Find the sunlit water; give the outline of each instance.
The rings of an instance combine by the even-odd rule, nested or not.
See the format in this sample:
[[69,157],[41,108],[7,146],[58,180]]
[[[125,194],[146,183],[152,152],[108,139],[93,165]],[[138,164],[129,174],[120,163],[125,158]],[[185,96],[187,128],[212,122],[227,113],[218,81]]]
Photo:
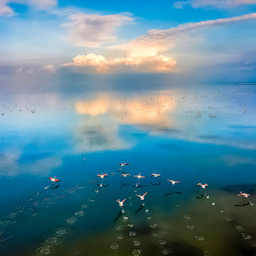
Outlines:
[[[10,94],[1,95],[0,118],[0,127],[1,131],[0,148],[0,247],[1,255],[89,255],[123,255],[252,255],[256,255],[256,201],[253,195],[246,200],[236,195],[240,192],[255,193],[256,189],[256,89],[255,85],[202,86],[195,88],[170,88],[159,91],[113,91],[87,92],[76,94],[56,93]],[[52,184],[48,176],[56,176],[61,182]],[[196,186],[199,182],[209,184],[208,188],[204,189]],[[141,195],[149,191],[143,202],[136,194]],[[123,172],[129,172],[132,177],[120,177]],[[181,181],[173,186],[167,179]],[[115,201],[125,199],[123,208]],[[152,178],[151,173],[159,173],[162,177]],[[109,176],[103,179],[96,175],[105,173]],[[147,177],[139,179],[132,176],[140,174]],[[122,168],[118,163],[130,163]]]

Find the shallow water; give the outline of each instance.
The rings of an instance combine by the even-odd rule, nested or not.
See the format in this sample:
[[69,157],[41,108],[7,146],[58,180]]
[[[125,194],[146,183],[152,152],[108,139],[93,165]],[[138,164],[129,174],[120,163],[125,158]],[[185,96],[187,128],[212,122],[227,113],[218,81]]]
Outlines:
[[[253,194],[256,190],[256,148],[255,85],[234,85],[220,85],[176,88],[172,87],[157,91],[113,91],[85,92],[77,94],[58,93],[6,94],[1,96],[1,120],[0,185],[1,191],[0,204],[0,255],[176,255],[256,255],[256,221],[254,217],[256,212],[254,195],[246,199],[236,196],[240,191]],[[120,177],[123,172],[129,172],[131,176],[140,174],[147,177],[139,180],[135,177]],[[127,198],[122,210],[115,200]],[[205,189],[196,186],[198,182],[208,183],[209,187]],[[48,176],[56,176],[60,182],[52,184]],[[141,195],[149,191],[143,202],[135,194]],[[159,179],[149,176],[154,172],[162,174]],[[100,173],[107,173],[108,177],[102,179],[96,176]],[[182,181],[173,186],[167,179]],[[123,168],[118,163],[131,163]]]

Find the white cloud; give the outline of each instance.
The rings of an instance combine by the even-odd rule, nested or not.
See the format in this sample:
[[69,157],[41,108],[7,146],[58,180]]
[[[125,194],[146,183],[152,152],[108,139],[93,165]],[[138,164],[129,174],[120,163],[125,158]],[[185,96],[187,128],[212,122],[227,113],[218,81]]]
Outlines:
[[148,55],[132,55],[125,58],[108,59],[108,60],[104,57],[100,55],[91,54],[85,55],[79,55],[74,58],[72,63],[67,63],[63,66],[78,66],[82,67],[87,68],[92,72],[101,73],[110,73],[122,70],[126,70],[145,73],[154,73],[173,72],[175,71],[176,63],[174,59],[161,55],[154,54]]
[[57,0],[0,0],[0,16],[12,16],[14,13],[12,9],[8,6],[8,4],[15,3],[31,6],[34,6],[40,9],[47,9],[57,4]]
[[19,68],[16,70],[16,73],[18,73],[22,74],[23,72],[23,67]]
[[38,74],[42,72],[43,71],[49,72],[51,73],[55,73],[56,71],[56,67],[53,65],[44,65],[46,66],[28,67],[24,67],[26,68],[22,67],[18,68],[15,72],[21,74],[30,74],[28,75]]
[[12,9],[8,6],[6,5],[7,1],[3,0],[0,0],[0,16],[12,16],[13,14],[13,13]]
[[157,54],[160,52],[165,51],[173,47],[177,44],[183,42],[194,40],[189,37],[189,32],[191,31],[208,27],[217,26],[234,22],[242,21],[243,20],[256,19],[256,13],[253,13],[245,15],[229,18],[225,18],[221,19],[204,21],[193,23],[189,23],[181,25],[177,27],[164,30],[152,30],[148,31],[148,34],[139,37],[125,44],[109,47],[112,49],[121,49],[127,51],[129,55],[137,54],[137,52],[143,53],[143,55],[148,54]]
[[111,41],[115,41],[116,38],[115,33],[116,28],[126,23],[133,21],[134,20],[130,17],[119,14],[115,15],[107,15],[103,16],[95,14],[93,15],[87,15],[83,13],[77,13],[79,14],[74,14],[69,17],[70,22],[63,25],[70,28],[69,38],[70,42],[76,46],[91,47],[99,47],[101,43]]
[[100,55],[90,54],[86,55],[79,55],[73,59],[73,62],[64,64],[64,66],[74,66],[87,67],[91,71],[99,73],[107,73],[119,70],[127,70],[139,72],[150,72],[154,73],[163,72],[173,72],[177,71],[176,66],[176,61],[169,57],[160,54],[174,47],[178,44],[183,42],[187,42],[191,43],[195,39],[189,36],[190,32],[196,30],[209,27],[217,26],[240,21],[252,19],[256,19],[256,13],[249,14],[235,17],[204,21],[184,24],[177,27],[164,30],[151,30],[145,35],[139,37],[127,43],[109,47],[109,49],[116,49],[125,51],[127,56],[126,58],[107,59]]
[[179,2],[175,2],[174,4],[174,8],[181,9],[186,5],[190,5],[194,8],[200,8],[210,6],[214,6],[218,8],[223,8],[234,7],[239,5],[248,4],[256,4],[256,0],[191,0],[189,1]]
[[56,69],[54,66],[55,65],[47,65],[43,67],[43,69],[49,72],[54,73],[55,73]]
[[183,9],[183,7],[189,4],[189,1],[184,1],[186,2],[175,2],[173,5],[174,8],[179,9]]
[[29,5],[33,5],[41,9],[46,9],[53,6],[57,5],[57,0],[12,0],[14,1],[18,1],[16,2],[20,1],[21,3],[24,2],[24,3]]
[[34,68],[31,67],[31,68],[26,71],[26,73],[30,74],[34,74],[35,72]]

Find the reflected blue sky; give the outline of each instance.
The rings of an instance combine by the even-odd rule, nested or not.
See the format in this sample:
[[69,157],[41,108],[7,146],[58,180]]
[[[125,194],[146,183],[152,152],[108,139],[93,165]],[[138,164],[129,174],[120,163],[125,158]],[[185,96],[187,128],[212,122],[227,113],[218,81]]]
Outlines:
[[[209,182],[209,193],[215,195],[215,200],[220,200],[218,193],[225,193],[225,198],[231,197],[235,200],[235,196],[227,192],[229,186],[250,186],[255,178],[255,132],[256,126],[255,111],[255,85],[231,85],[223,87],[217,85],[210,88],[170,88],[157,91],[104,91],[67,94],[51,93],[12,94],[1,96],[1,124],[0,181],[1,191],[5,196],[0,199],[1,206],[0,214],[2,220],[6,219],[6,214],[16,212],[17,206],[37,214],[32,218],[27,219],[31,212],[22,215],[22,227],[8,230],[16,235],[0,245],[5,255],[12,255],[13,251],[8,247],[16,243],[15,249],[31,252],[49,232],[55,228],[62,226],[65,219],[73,216],[85,204],[95,202],[94,207],[87,212],[88,216],[74,229],[73,237],[69,242],[72,249],[79,241],[78,237],[83,227],[86,231],[83,236],[85,240],[109,231],[113,227],[112,221],[118,213],[117,205],[113,198],[132,198],[132,211],[138,210],[140,205],[133,197],[137,182],[135,178],[120,178],[118,162],[132,163],[124,169],[134,175],[140,173],[148,177],[140,183],[147,187],[139,189],[139,193],[150,192],[145,204],[151,207],[157,203],[162,207],[168,207],[163,211],[175,213],[173,204],[166,205],[166,201],[174,197],[163,197],[170,192],[170,186],[165,179],[181,180],[183,182],[175,186],[183,193],[175,198],[177,204],[188,205],[199,191],[195,185],[199,182]],[[156,181],[149,177],[152,172],[161,173],[162,177],[158,190]],[[99,188],[100,181],[96,177],[98,173],[108,173],[109,177],[103,182],[104,186]],[[105,219],[96,223],[96,218],[103,208],[109,209]],[[61,181],[56,188],[51,186],[48,176],[57,176]],[[62,245],[55,248],[61,256],[66,246]],[[55,198],[56,193],[65,195],[63,199]],[[38,227],[33,229],[34,235],[28,234],[34,224]],[[97,184],[90,184],[89,180],[96,180]],[[26,240],[18,240],[26,233]],[[82,184],[84,190],[76,189]],[[47,225],[42,224],[47,220]]]

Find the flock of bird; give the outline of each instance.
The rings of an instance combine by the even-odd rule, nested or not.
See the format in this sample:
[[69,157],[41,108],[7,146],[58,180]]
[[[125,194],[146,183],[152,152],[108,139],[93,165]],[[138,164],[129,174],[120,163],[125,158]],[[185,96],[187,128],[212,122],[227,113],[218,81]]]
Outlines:
[[[205,190],[208,186],[208,184],[207,183],[203,184],[201,182],[196,184],[197,188],[200,185],[203,191],[200,198],[197,196],[198,200],[204,197],[209,198],[209,196],[206,192]],[[136,183],[135,187],[141,186],[140,185],[140,179],[146,178],[146,176],[142,176],[140,172],[138,175],[134,175],[132,176],[138,178],[138,183]],[[125,172],[120,169],[118,171],[123,173],[119,176],[124,178],[128,177],[132,177],[130,173]],[[123,208],[126,198],[122,200],[120,199],[115,199],[121,208]],[[240,193],[236,195],[246,198],[247,198],[253,194],[245,193],[244,193],[240,191]],[[142,195],[138,194],[134,195],[138,197],[143,201],[145,200],[145,196],[150,193],[148,192],[147,192]],[[103,174],[98,174],[97,177],[102,179],[102,180],[107,177],[108,177],[108,173],[101,173]],[[169,179],[165,179],[172,184],[172,189],[175,184],[182,182]],[[49,178],[53,183],[56,182],[60,182],[60,179],[57,179],[56,176],[54,177],[49,177]],[[239,206],[254,205],[249,201],[247,202],[242,202],[241,205],[236,205],[234,206]],[[161,178],[161,174],[153,173],[149,176],[157,178]],[[119,165],[122,167],[130,165],[131,164],[125,163],[121,163],[117,165]],[[100,187],[106,187],[109,185],[97,184]],[[167,194],[165,196],[172,194],[174,192]],[[98,190],[94,192],[98,193],[100,191]],[[111,173],[111,175],[115,174],[116,173]],[[182,193],[180,192],[175,192],[176,193]]]

